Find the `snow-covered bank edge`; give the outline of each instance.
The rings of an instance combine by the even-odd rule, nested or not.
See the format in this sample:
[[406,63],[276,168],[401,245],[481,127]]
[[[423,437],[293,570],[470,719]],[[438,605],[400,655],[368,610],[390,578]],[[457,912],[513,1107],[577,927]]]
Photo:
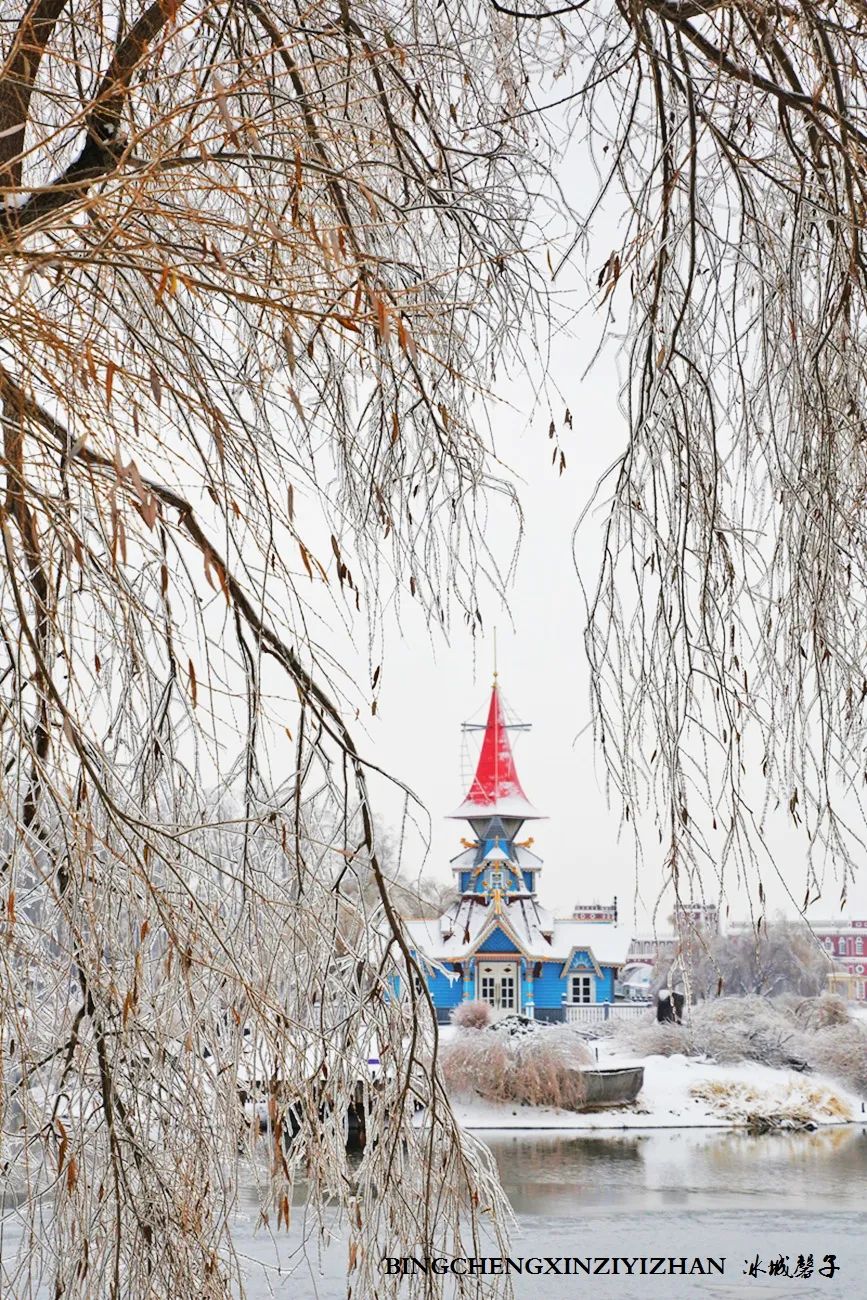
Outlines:
[[580,1113],[543,1107],[529,1107],[452,1098],[452,1106],[459,1123],[470,1132],[495,1129],[563,1131],[702,1128],[750,1128],[750,1115],[796,1115],[819,1128],[867,1123],[867,1103],[829,1077],[771,1068],[752,1062],[725,1064],[685,1056],[651,1056],[641,1060],[627,1059],[600,1049],[599,1068],[641,1065],[644,1069],[644,1085],[635,1103],[628,1107]]

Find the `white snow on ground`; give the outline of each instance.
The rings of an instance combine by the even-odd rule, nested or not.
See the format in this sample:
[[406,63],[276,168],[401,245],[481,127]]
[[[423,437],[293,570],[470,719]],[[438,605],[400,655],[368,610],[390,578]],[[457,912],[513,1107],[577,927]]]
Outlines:
[[[753,1062],[726,1065],[684,1056],[635,1058],[615,1055],[604,1042],[599,1042],[599,1068],[640,1064],[644,1066],[644,1087],[630,1107],[583,1113],[452,1098],[452,1106],[459,1121],[466,1129],[615,1129],[736,1127],[744,1125],[747,1113],[780,1114],[796,1111],[818,1125],[850,1122],[867,1122],[862,1100],[829,1077],[770,1068]],[[712,1099],[697,1099],[691,1092],[696,1087],[707,1095],[707,1085],[731,1085],[709,1090]]]

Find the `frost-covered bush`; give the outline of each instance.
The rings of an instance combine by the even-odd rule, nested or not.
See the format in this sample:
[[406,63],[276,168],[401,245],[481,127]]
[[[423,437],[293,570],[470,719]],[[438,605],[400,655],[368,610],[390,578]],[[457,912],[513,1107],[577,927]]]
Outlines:
[[535,1028],[532,1032],[509,1035],[492,1031],[481,1033],[461,1032],[441,1049],[440,1059],[447,1088],[455,1095],[480,1097],[488,1101],[576,1109],[584,1101],[585,1091],[581,1068],[589,1062],[590,1054],[579,1036],[564,1026]]
[[654,1020],[644,1021],[634,1021],[614,1022],[614,1036],[617,1047],[640,1056],[666,1056],[695,1054],[689,1027],[671,1022],[659,1023]]
[[446,1086],[450,1093],[466,1096],[481,1096],[491,1100],[505,1100],[505,1080],[509,1077],[512,1067],[511,1042],[505,1036],[489,1032],[481,1033],[463,1031],[440,1048],[440,1064]]
[[703,1080],[690,1087],[690,1096],[703,1102],[721,1119],[746,1126],[748,1131],[756,1133],[814,1128],[821,1121],[846,1122],[852,1119],[851,1106],[831,1089],[808,1078],[785,1075],[775,1088],[757,1087],[742,1080]]
[[486,1003],[478,1000],[462,1003],[451,1011],[450,1018],[452,1024],[461,1029],[483,1029],[490,1026],[492,1019],[492,1008]]
[[754,997],[722,998],[699,1004],[693,1010],[690,1020],[690,1030],[695,1052],[725,1063],[747,1060],[778,1068],[804,1063],[807,1059],[806,1042],[801,1030],[783,1010],[767,999]]
[[629,1046],[630,1050],[638,1051],[633,1045],[633,1040],[641,1037],[641,1030],[653,1030],[657,1024],[655,1007],[649,1007],[644,1014],[624,1020],[614,1017],[604,1020],[570,1025],[571,1030],[588,1043],[611,1040],[614,1047]]
[[750,1060],[777,1068],[799,1064],[807,1059],[806,1040],[792,1016],[769,1000],[759,996],[716,998],[694,1005],[684,1025],[634,1022],[618,1023],[615,1040],[627,1050],[642,1055],[703,1055],[723,1063]]
[[822,1028],[810,1038],[809,1058],[811,1067],[816,1070],[833,1076],[861,1095],[867,1097],[867,1025],[851,1021],[845,1024]]
[[692,1019],[697,1015],[708,1023],[720,1026],[729,1025],[740,1025],[757,1016],[761,1017],[769,1015],[782,1019],[781,1013],[776,1004],[761,996],[749,995],[745,996],[726,996],[710,999],[697,1005],[693,1010]]
[[814,998],[806,998],[797,1002],[793,1009],[794,1018],[806,1030],[819,1030],[847,1025],[851,1021],[845,1001],[838,995],[827,991]]
[[685,1025],[614,1021],[614,1040],[617,1047],[640,1056],[670,1055],[706,1056],[720,1063],[752,1061],[775,1068],[802,1067],[832,1076],[859,1094],[867,1096],[867,1025],[850,1020],[846,1004],[837,996],[826,993],[814,998],[781,997],[773,1000],[755,996],[717,998],[694,1006]]

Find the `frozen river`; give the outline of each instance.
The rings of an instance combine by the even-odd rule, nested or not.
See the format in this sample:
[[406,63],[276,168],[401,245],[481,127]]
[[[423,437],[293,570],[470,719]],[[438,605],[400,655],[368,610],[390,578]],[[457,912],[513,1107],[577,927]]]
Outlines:
[[[512,1279],[517,1300],[671,1300],[791,1297],[806,1300],[843,1296],[848,1300],[867,1300],[867,1128],[859,1125],[797,1134],[751,1137],[729,1130],[664,1130],[594,1133],[487,1131],[483,1138],[493,1151],[519,1226],[509,1244],[512,1257],[674,1258],[725,1258],[725,1275],[625,1275],[621,1264],[617,1274],[518,1276]],[[248,1300],[343,1300],[346,1294],[346,1244],[338,1231],[321,1254],[304,1240],[304,1203],[299,1188],[290,1231],[271,1236],[254,1228],[260,1217],[252,1178],[240,1197],[234,1239],[243,1264]],[[835,1255],[835,1276],[784,1276],[768,1271],[772,1261],[787,1257],[789,1273],[794,1272],[798,1257],[811,1255],[816,1271],[828,1255]],[[3,1262],[9,1266],[22,1241],[9,1223],[2,1239]],[[48,1291],[35,1289],[27,1300],[49,1300]],[[749,1263],[759,1263],[754,1277],[749,1274]]]
[[[807,1300],[843,1295],[849,1300],[867,1300],[867,1238],[864,1207],[867,1203],[867,1129],[858,1126],[823,1130],[815,1133],[751,1137],[730,1131],[663,1130],[624,1134],[486,1133],[483,1138],[496,1155],[501,1177],[520,1224],[511,1246],[515,1256],[669,1257],[726,1257],[725,1276],[528,1276],[512,1278],[518,1300],[577,1300],[688,1300],[692,1297],[796,1297]],[[319,1257],[299,1258],[297,1237],[284,1237],[277,1257],[272,1243],[252,1233],[254,1206],[243,1212],[239,1245],[248,1259],[248,1300],[263,1300],[273,1294],[291,1300],[336,1300],[345,1295],[345,1245],[338,1239]],[[835,1276],[789,1277],[747,1269],[758,1260],[760,1270],[782,1255],[793,1273],[799,1257],[812,1254],[817,1269],[829,1253],[837,1256]]]

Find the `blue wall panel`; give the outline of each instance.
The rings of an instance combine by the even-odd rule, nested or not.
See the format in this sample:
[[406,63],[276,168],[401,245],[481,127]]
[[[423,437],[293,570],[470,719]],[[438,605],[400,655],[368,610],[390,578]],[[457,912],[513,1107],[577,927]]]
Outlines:
[[459,977],[451,981],[438,971],[431,971],[428,976],[428,985],[434,1005],[438,1008],[452,1008],[460,1004],[462,997],[462,982]]
[[507,936],[498,926],[477,949],[478,953],[489,952],[515,952],[517,951],[514,941]]
[[[502,863],[502,868],[504,872],[504,887],[509,890],[524,889],[530,892],[535,892],[534,872],[527,870],[520,872]],[[473,871],[469,870],[459,872],[459,889],[462,894],[471,891],[475,893],[483,893],[487,882],[487,870],[474,877]]]
[[566,981],[560,978],[559,973],[562,967],[562,962],[550,962],[542,964],[541,977],[534,980],[535,1004],[537,1008],[556,1008],[561,1006],[564,993],[566,989]]
[[[569,994],[569,977],[560,978],[561,962],[543,963],[541,977],[534,981],[535,1002],[536,1008],[555,1008],[562,1006],[564,994]],[[613,1001],[614,987],[614,968],[602,966],[602,978],[595,977],[595,1001],[600,1002]]]

